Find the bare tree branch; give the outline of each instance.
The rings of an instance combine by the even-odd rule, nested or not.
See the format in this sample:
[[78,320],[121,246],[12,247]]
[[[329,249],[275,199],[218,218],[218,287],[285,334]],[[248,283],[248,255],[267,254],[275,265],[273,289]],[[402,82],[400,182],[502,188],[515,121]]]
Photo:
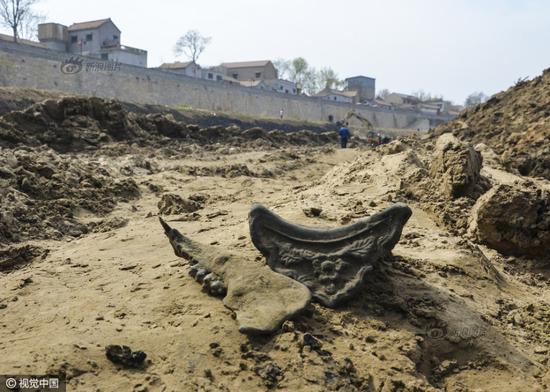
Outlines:
[[188,58],[195,63],[198,59],[200,55],[205,49],[211,40],[211,38],[202,36],[198,31],[194,30],[190,30],[184,35],[180,37],[177,41],[174,49],[176,56],[184,55]]
[[32,26],[38,23],[40,16],[34,13],[31,7],[39,1],[37,0],[0,0],[0,24],[8,27],[12,29],[13,33],[14,42],[17,42],[21,35],[21,31],[27,32],[29,28],[32,30]]

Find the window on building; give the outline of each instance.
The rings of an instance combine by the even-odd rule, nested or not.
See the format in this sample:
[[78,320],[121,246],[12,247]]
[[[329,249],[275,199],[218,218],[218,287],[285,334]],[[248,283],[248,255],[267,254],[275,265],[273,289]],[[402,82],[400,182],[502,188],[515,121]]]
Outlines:
[[221,81],[222,80],[222,76],[221,75],[217,75],[216,78],[217,81]]
[[238,73],[233,73],[232,76],[234,79],[238,79]]
[[89,33],[91,34],[86,34],[86,41],[92,41],[93,37],[93,34]]
[[213,79],[213,73],[208,73],[208,79]]
[[104,60],[108,60],[108,53],[101,53],[101,59]]
[[78,37],[74,35],[72,36],[71,37],[71,43],[77,43],[78,39]]
[[285,93],[288,94],[289,92],[288,88],[287,90],[286,88]]
[[329,115],[328,117],[328,121],[332,123],[334,120],[334,119],[333,115]]
[[337,98],[337,97],[335,96],[333,97],[336,102]]
[[119,36],[117,35],[113,35],[113,40],[118,40]]
[[261,72],[256,72],[255,75],[256,78],[261,78]]
[[279,89],[282,90],[285,88],[281,85],[280,87],[279,85]]

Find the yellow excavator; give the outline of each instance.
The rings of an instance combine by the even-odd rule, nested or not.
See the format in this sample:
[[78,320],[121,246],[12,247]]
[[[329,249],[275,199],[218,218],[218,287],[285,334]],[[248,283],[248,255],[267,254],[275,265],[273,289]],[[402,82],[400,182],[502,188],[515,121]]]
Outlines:
[[[368,131],[372,131],[375,129],[374,128],[371,122],[366,118],[359,114],[354,111],[349,111],[346,115],[344,121],[349,124],[351,119],[355,119],[359,122],[361,130],[362,129],[364,129]],[[357,125],[353,124],[354,128],[357,127],[355,126]]]
[[370,121],[363,116],[352,110],[347,113],[343,121],[348,124],[352,130],[353,134],[359,137],[366,139],[368,144],[374,146],[381,144],[385,144],[391,141],[391,137],[386,135],[382,135],[375,131],[374,127]]

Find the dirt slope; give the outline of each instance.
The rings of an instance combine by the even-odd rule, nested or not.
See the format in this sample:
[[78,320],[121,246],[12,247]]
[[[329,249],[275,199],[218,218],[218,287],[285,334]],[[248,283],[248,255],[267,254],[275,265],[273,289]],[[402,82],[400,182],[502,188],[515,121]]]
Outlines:
[[491,147],[497,154],[503,165],[508,168],[524,175],[544,177],[550,180],[550,68],[540,76],[528,81],[519,81],[516,85],[505,91],[495,95],[485,103],[467,110],[451,122],[437,128],[435,132],[437,135],[447,132],[451,132],[460,138],[473,144],[484,143]]

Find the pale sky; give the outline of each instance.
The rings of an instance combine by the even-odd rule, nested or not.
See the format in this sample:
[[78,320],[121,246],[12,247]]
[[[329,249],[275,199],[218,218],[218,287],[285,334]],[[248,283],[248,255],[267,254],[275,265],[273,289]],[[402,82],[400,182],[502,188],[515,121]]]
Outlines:
[[149,67],[175,60],[173,49],[176,39],[190,29],[197,29],[204,35],[212,37],[212,41],[198,61],[201,65],[215,65],[225,61],[236,61],[304,57],[314,67],[330,66],[343,78],[360,74],[376,78],[377,91],[383,88],[408,94],[419,89],[462,103],[467,95],[474,91],[482,91],[489,95],[507,88],[519,78],[536,76],[550,66],[550,0],[259,0],[198,0],[194,1],[160,0],[155,1],[107,0],[41,0],[36,9],[47,16],[47,21],[65,24],[110,17],[122,32],[122,44],[148,50]]

